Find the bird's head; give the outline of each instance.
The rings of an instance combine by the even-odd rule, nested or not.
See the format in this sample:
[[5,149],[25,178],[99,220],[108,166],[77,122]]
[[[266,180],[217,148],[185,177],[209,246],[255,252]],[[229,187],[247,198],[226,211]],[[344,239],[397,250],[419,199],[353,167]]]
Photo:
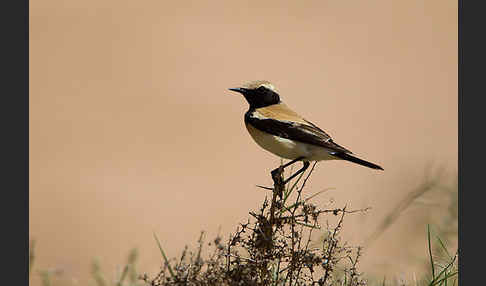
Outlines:
[[280,98],[274,86],[270,82],[262,80],[257,81],[253,81],[243,85],[242,87],[236,88],[230,88],[229,90],[237,92],[242,94],[250,105],[250,108],[258,108],[280,103]]

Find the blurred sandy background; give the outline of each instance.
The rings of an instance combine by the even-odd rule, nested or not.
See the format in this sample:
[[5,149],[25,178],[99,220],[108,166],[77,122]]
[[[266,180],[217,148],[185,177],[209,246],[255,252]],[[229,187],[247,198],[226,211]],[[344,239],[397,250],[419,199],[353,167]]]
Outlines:
[[[152,235],[156,232],[169,256],[179,255],[185,244],[195,243],[201,230],[206,230],[209,237],[234,231],[237,224],[246,220],[249,210],[257,208],[266,193],[254,184],[271,185],[269,172],[280,160],[259,148],[246,132],[242,119],[248,105],[243,98],[226,90],[249,80],[266,79],[274,83],[287,104],[330,133],[336,141],[364,158],[384,166],[386,172],[377,172],[357,165],[341,162],[320,163],[309,182],[308,193],[330,187],[337,188],[318,198],[324,203],[334,198],[336,208],[347,204],[351,208],[373,207],[367,214],[348,217],[344,228],[350,243],[360,244],[399,200],[420,183],[426,165],[432,162],[445,165],[452,177],[457,170],[457,1],[432,0],[420,1],[172,1],[73,1],[30,1],[30,238],[37,241],[36,269],[61,268],[64,276],[82,285],[90,284],[90,262],[97,256],[105,273],[114,273],[134,246],[140,250],[140,270],[153,275],[161,266],[160,255]],[[426,226],[416,223],[417,206],[410,209],[375,244],[366,249],[361,268],[367,273],[387,276],[418,271],[413,259],[426,257]],[[38,276],[30,281],[38,286]]]

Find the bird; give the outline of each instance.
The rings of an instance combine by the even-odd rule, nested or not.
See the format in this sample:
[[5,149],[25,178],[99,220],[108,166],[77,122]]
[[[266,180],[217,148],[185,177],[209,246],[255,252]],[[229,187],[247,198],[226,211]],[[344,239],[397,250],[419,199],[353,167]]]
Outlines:
[[[278,91],[268,80],[256,80],[244,84],[240,87],[228,89],[243,95],[250,107],[244,115],[244,122],[247,130],[255,142],[262,148],[284,159],[291,161],[281,166],[283,169],[299,161],[303,162],[303,167],[284,181],[285,184],[308,168],[311,161],[336,160],[343,160],[351,162],[377,170],[384,170],[381,166],[353,156],[351,151],[342,146],[335,143],[329,134],[291,109],[282,101]],[[276,173],[280,167],[272,170],[272,175]]]

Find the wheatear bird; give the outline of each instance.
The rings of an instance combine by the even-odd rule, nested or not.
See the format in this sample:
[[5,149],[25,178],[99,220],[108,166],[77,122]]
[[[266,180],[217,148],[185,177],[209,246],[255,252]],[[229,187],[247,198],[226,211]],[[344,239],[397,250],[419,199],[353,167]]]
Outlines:
[[[283,166],[283,169],[298,161],[303,161],[303,167],[283,182],[286,183],[299,174],[305,171],[310,165],[309,161],[334,160],[344,160],[352,162],[374,169],[384,170],[380,166],[353,156],[351,151],[335,143],[327,133],[292,110],[282,102],[279,95],[273,85],[267,81],[254,81],[237,88],[230,88],[229,90],[241,93],[245,98],[249,104],[249,109],[245,114],[244,119],[247,130],[258,145],[264,149],[282,158],[292,160]],[[272,173],[276,172],[279,168],[276,168]]]

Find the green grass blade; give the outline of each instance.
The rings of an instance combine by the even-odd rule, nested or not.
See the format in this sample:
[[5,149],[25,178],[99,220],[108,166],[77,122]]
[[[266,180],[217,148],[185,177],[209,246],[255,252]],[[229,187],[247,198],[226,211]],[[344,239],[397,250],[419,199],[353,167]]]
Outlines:
[[335,188],[331,187],[329,188],[327,188],[320,191],[310,196],[304,200],[306,202],[319,195],[330,190],[335,190]]
[[127,275],[129,269],[129,265],[126,265],[124,268],[119,280],[116,284],[118,286],[122,286],[124,280]]
[[51,286],[51,276],[50,272],[46,270],[47,271],[42,271],[38,274],[41,276],[42,286]]
[[155,233],[154,232],[154,237],[158,245],[160,251],[164,259],[164,260],[168,267],[169,272],[170,272],[172,278],[175,279],[175,275],[173,271],[165,254],[165,253],[162,248],[159,240]]
[[33,264],[35,259],[35,251],[34,253],[35,245],[35,240],[32,240],[31,243],[29,250],[29,277],[30,279],[30,275],[33,268]]
[[290,196],[303,176],[305,172],[302,172],[297,178],[290,189],[287,190],[284,195],[283,203],[285,206],[285,203]]
[[432,255],[431,243],[430,236],[430,226],[431,225],[427,224],[427,228],[428,242],[428,248],[430,260],[431,265],[432,275],[433,280],[435,280],[435,270],[434,263]]
[[103,276],[101,271],[101,267],[99,262],[98,259],[95,259],[92,264],[92,271],[93,279],[96,281],[96,285],[99,286],[106,286],[107,284]]
[[138,258],[138,250],[135,248],[130,251],[128,258],[127,263],[129,267],[128,276],[129,281],[131,284],[135,284],[135,283],[138,279],[138,277],[136,267],[136,262]]
[[437,237],[438,240],[442,248],[445,252],[449,258],[450,259],[452,259],[452,257],[449,253],[446,247],[445,246],[445,245],[439,237]]
[[[438,280],[443,274],[445,278],[446,277],[449,278],[457,274],[457,272],[448,276],[447,271],[448,270],[451,268],[455,261],[457,256],[456,256],[454,257],[453,257],[450,263],[443,268],[441,272],[437,275],[437,277],[432,280],[429,285],[432,286],[432,285],[436,285],[442,281],[444,280],[442,279]],[[447,280],[444,282],[447,283]]]
[[444,281],[448,281],[446,280],[449,279],[454,276],[458,274],[458,271],[452,273],[448,275],[447,275],[443,278],[434,282],[435,283],[429,284],[432,286],[438,285],[440,283]]

